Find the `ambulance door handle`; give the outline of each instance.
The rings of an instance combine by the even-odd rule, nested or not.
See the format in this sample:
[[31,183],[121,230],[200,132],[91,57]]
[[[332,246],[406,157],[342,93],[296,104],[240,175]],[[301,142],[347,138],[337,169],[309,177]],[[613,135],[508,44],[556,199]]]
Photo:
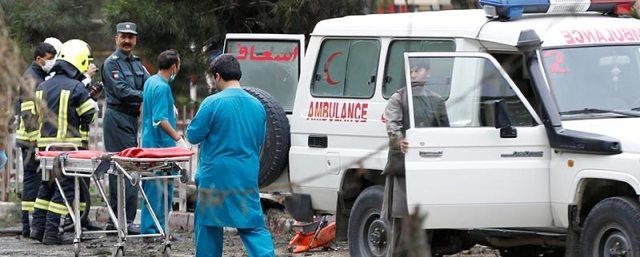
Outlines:
[[328,140],[327,136],[309,136],[308,139],[308,146],[314,148],[327,148],[328,146]]
[[427,158],[437,158],[442,157],[443,153],[443,151],[420,151],[419,153],[420,157]]

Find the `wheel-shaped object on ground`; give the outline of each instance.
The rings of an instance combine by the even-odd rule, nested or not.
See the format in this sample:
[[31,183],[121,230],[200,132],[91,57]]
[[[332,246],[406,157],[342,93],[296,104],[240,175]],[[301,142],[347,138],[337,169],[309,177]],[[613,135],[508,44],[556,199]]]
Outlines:
[[373,257],[383,257],[387,256],[388,242],[388,225],[386,221],[380,219],[380,215],[382,206],[384,189],[382,186],[373,186],[366,189],[359,195],[354,204],[349,217],[348,236],[350,256]]
[[79,257],[80,255],[80,244],[78,243],[74,243],[74,255],[75,257]]
[[584,223],[580,240],[580,256],[599,257],[640,257],[640,205],[637,200],[630,197],[611,197],[603,200],[596,204],[590,211]]
[[114,249],[114,250],[112,254],[112,257],[121,257],[125,256],[124,249],[125,248],[121,246]]
[[169,245],[165,245],[163,249],[163,257],[170,257],[171,255],[171,246]]

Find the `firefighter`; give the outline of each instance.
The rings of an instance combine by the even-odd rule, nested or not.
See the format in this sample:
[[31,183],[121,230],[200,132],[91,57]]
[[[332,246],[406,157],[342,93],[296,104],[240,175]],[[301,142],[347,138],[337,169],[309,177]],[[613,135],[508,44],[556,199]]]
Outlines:
[[35,87],[43,81],[54,64],[57,51],[53,45],[43,42],[35,46],[34,53],[34,60],[25,72],[24,76],[32,78],[33,82],[29,87],[19,89],[19,102],[17,108],[19,108],[19,124],[16,133],[16,145],[21,149],[23,169],[23,190],[21,196],[22,200],[21,204],[22,214],[22,233],[23,237],[29,237],[30,233],[30,224],[29,213],[34,211],[34,204],[41,181],[41,176],[37,171],[39,163],[35,158],[35,145],[39,133],[39,129],[35,104],[33,97],[28,95],[35,93]]
[[[89,127],[95,118],[96,110],[96,103],[91,97],[89,92],[81,81],[84,77],[83,73],[87,72],[92,61],[91,50],[88,44],[81,40],[73,39],[64,43],[57,61],[52,70],[55,74],[52,78],[40,84],[36,89],[36,98],[43,101],[47,106],[36,106],[42,111],[46,107],[52,113],[45,118],[42,114],[39,119],[40,129],[40,135],[37,141],[37,146],[41,151],[51,144],[63,144],[72,145],[80,149],[86,149],[88,144]],[[72,237],[64,237],[60,228],[61,222],[69,212],[64,202],[63,194],[58,189],[55,183],[43,182],[40,187],[34,208],[31,237],[41,241],[45,244],[68,244],[73,243]],[[61,176],[58,180],[64,192],[64,197],[71,202],[74,197],[73,177]],[[69,148],[62,147],[55,150],[69,150]]]

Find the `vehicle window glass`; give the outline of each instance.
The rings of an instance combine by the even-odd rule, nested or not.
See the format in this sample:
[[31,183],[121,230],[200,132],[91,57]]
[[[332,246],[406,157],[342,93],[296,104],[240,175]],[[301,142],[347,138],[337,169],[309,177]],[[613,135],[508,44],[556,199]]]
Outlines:
[[226,44],[226,53],[234,54],[240,63],[242,71],[242,77],[240,81],[243,86],[254,87],[262,89],[266,91],[274,97],[282,106],[287,113],[292,111],[296,92],[299,75],[300,59],[300,45],[299,41],[258,41],[228,40]]
[[[385,69],[385,77],[382,88],[382,92],[385,99],[387,99],[399,89],[406,85],[404,74],[404,52],[451,52],[455,51],[455,43],[451,40],[395,40],[390,45],[387,57],[387,61]],[[447,81],[451,78],[446,76],[451,74],[449,70],[433,66],[431,73],[431,84],[433,88],[440,87],[444,92],[448,88]]]
[[[490,60],[479,57],[414,57],[409,59],[410,67],[409,74],[411,81],[407,86],[411,87],[414,111],[413,113],[415,122],[414,127],[420,128],[429,127],[494,127],[494,107],[497,100],[506,102],[508,116],[513,126],[534,126],[532,117],[522,102],[499,71]],[[437,63],[450,63],[449,69],[452,76],[451,81],[448,85],[448,95],[444,96],[435,91],[429,83],[430,67]]]
[[375,78],[379,56],[380,44],[378,40],[368,39],[349,40],[339,39],[330,39],[323,42],[315,69],[312,84],[312,95],[316,97],[361,98],[371,98],[375,91]]
[[[607,111],[640,111],[640,89],[637,85],[640,77],[640,45],[625,45],[623,46],[600,46],[542,50],[541,57],[550,87],[560,112],[563,118],[569,118],[577,116],[609,116],[617,114],[605,112]],[[583,111],[585,110],[602,110],[603,113]]]

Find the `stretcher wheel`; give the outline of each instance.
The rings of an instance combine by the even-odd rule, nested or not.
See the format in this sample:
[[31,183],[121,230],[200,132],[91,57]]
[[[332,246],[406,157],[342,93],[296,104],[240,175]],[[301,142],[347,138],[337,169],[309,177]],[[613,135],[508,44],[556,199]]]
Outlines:
[[80,253],[80,247],[79,243],[74,243],[74,255],[75,257],[79,257]]
[[131,178],[130,182],[132,186],[137,186],[139,184],[140,180],[140,176],[137,172],[133,172],[130,174]]
[[170,257],[171,247],[170,245],[165,245],[164,249],[163,250],[163,257]]
[[118,247],[117,247],[114,251],[112,255],[112,257],[120,257],[124,256],[124,247],[120,246]]

